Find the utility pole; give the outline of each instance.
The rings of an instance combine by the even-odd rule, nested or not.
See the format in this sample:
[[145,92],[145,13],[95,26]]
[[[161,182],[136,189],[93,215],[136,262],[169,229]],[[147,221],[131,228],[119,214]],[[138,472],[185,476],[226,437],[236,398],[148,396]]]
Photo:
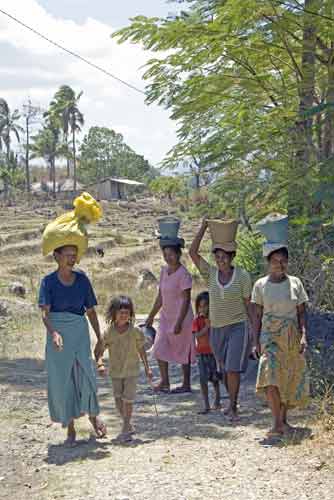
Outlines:
[[[23,115],[25,118],[26,147],[25,163],[26,173],[26,189],[28,194],[31,191],[30,174],[29,156],[30,150],[30,125],[37,122],[38,116],[42,113],[42,109],[40,107],[32,105],[30,98],[29,97],[27,104],[23,104]],[[34,122],[34,118],[36,121]]]

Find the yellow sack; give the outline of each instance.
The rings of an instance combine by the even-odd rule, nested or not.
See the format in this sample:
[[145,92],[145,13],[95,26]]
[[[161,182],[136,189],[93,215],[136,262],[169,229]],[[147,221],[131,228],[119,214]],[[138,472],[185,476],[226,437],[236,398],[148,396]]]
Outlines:
[[52,222],[48,224],[43,233],[42,242],[43,255],[45,256],[53,252],[58,248],[67,245],[71,245],[76,246],[78,250],[77,261],[78,263],[88,247],[88,235],[85,225],[91,222],[96,222],[102,217],[102,209],[99,203],[88,193],[84,192],[81,196],[77,197],[74,201],[74,210],[61,215]]

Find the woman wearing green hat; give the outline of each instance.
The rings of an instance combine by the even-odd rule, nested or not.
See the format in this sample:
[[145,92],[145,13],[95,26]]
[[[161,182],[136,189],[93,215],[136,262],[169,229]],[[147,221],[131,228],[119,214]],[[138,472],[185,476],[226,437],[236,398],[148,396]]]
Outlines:
[[[250,316],[251,279],[249,274],[240,267],[233,265],[233,260],[235,256],[237,247],[235,240],[238,225],[238,221],[209,221],[204,219],[200,228],[192,243],[189,253],[195,265],[208,282],[208,287],[210,299],[209,313],[210,325],[210,343],[214,354],[225,375],[225,382],[230,398],[230,408],[224,413],[229,415],[232,421],[238,420],[237,403],[240,384],[240,374],[246,371],[248,362],[250,342],[248,326],[248,316]],[[209,226],[213,243],[212,250],[216,265],[210,265],[199,253],[200,244]]]

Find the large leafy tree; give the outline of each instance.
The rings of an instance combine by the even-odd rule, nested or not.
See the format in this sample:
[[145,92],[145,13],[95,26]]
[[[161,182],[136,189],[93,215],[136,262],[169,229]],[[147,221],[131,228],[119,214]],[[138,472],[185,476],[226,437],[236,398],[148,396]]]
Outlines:
[[103,127],[91,127],[89,131],[85,136],[80,147],[80,165],[79,172],[80,180],[84,182],[94,181],[109,176],[128,177],[136,180],[151,179],[156,175],[156,171],[151,166],[148,161],[134,151],[125,143],[122,135],[109,128]]
[[324,189],[329,183],[334,151],[333,131],[334,97],[334,3],[330,0],[282,0],[190,0],[178,2],[185,8],[177,15],[162,19],[139,16],[133,19],[130,26],[119,31],[114,35],[122,42],[129,40],[142,43],[145,48],[157,53],[157,57],[150,60],[145,76],[148,82],[147,103],[157,102],[170,109],[172,118],[179,122],[179,141],[166,160],[173,162],[185,152],[187,156],[192,153],[201,159],[201,165],[221,175],[219,185],[225,196],[229,189],[241,189],[246,195],[234,196],[236,209],[240,211],[240,203],[254,210],[254,196],[261,206],[261,201],[272,207],[289,209],[294,217],[311,216],[325,208],[324,218],[334,206],[329,195]]

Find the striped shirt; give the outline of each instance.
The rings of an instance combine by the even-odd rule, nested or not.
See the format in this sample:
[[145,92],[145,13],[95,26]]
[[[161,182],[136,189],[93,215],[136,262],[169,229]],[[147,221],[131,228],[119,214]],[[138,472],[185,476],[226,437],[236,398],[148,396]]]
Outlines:
[[214,328],[219,328],[248,320],[245,299],[250,299],[252,288],[251,278],[248,272],[239,267],[234,267],[233,275],[229,283],[224,286],[219,282],[219,272],[217,267],[211,265],[202,258],[200,259],[200,271],[202,275],[208,282],[209,300],[210,298],[209,311],[210,324]]

